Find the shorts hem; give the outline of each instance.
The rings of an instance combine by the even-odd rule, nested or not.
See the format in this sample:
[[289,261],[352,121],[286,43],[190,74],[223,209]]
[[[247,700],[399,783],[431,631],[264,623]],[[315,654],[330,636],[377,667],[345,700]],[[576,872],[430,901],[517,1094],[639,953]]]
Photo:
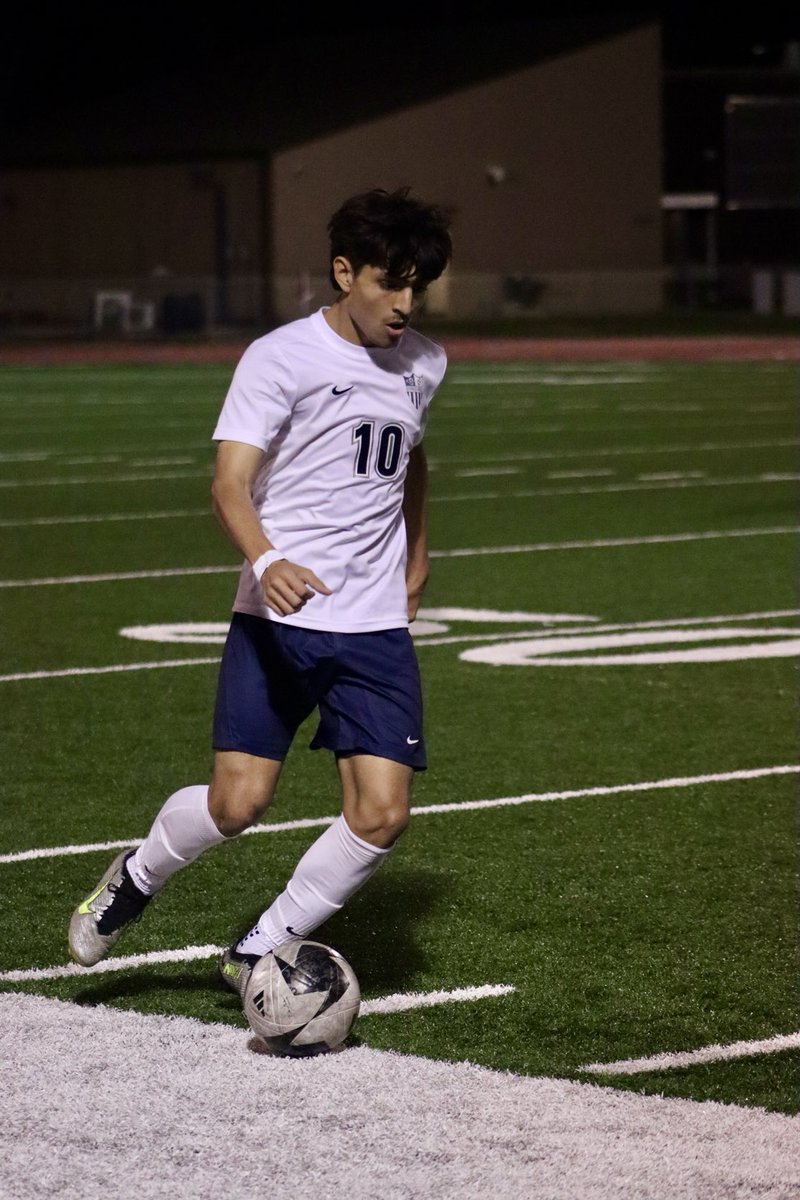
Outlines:
[[251,745],[233,744],[222,744],[216,741],[212,743],[212,751],[217,752],[234,752],[247,754],[251,756],[279,762],[283,762],[287,755],[288,751],[276,751],[262,747],[255,747]]
[[384,747],[374,747],[360,746],[343,748],[333,746],[320,742],[311,743],[310,749],[324,749],[334,754],[336,758],[348,758],[358,755],[368,755],[385,759],[399,763],[410,768],[416,772],[426,771],[427,767],[427,760],[418,758],[414,761],[400,752],[387,751]]

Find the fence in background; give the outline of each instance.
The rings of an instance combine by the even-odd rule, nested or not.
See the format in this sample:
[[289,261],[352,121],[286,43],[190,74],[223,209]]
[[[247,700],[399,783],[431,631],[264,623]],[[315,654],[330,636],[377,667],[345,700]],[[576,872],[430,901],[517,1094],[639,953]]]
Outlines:
[[[19,333],[142,338],[202,335],[264,328],[302,316],[331,301],[332,294],[327,277],[305,274],[268,280],[256,274],[238,274],[221,281],[213,276],[93,279],[38,279],[0,282],[0,337]],[[492,274],[463,272],[447,274],[430,289],[426,302],[427,317],[489,323],[516,317],[586,316],[653,314],[668,309],[719,306],[761,313],[800,314],[800,270],[781,266],[752,268],[727,277],[719,270],[710,277],[708,265],[682,262],[677,268],[649,271]]]

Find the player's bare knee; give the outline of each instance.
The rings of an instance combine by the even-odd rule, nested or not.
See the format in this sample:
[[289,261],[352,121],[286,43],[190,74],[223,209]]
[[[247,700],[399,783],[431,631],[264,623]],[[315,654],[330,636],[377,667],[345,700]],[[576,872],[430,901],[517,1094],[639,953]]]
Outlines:
[[372,844],[385,848],[394,843],[406,829],[410,816],[408,802],[405,797],[383,800],[361,801],[354,810],[346,814],[349,825],[355,835]]
[[246,804],[238,803],[232,804],[218,812],[212,812],[212,816],[220,832],[224,837],[231,838],[238,836],[256,822],[265,809],[266,805]]
[[270,803],[274,789],[274,782],[264,770],[253,766],[243,755],[235,758],[227,758],[222,766],[216,763],[214,774],[209,791],[209,811],[219,830],[225,837],[235,837],[243,832],[258,820]]

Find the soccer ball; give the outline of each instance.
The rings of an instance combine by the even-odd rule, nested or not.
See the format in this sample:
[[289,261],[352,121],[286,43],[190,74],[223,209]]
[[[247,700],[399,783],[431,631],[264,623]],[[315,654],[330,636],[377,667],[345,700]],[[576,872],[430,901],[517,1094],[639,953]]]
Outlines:
[[273,1054],[294,1057],[310,1056],[329,1051],[342,1044],[352,1028],[360,1007],[360,986],[353,968],[339,952],[324,944],[304,938],[294,938],[260,958],[253,968],[246,986],[243,999],[244,1014],[251,1028]]

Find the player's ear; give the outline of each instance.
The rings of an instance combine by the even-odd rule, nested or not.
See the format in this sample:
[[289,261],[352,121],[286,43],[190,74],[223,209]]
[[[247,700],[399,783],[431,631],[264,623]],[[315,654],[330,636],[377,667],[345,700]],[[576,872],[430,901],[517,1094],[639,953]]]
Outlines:
[[344,294],[348,294],[351,289],[354,277],[354,272],[349,260],[342,256],[336,256],[332,263],[332,273],[334,278],[340,289]]

